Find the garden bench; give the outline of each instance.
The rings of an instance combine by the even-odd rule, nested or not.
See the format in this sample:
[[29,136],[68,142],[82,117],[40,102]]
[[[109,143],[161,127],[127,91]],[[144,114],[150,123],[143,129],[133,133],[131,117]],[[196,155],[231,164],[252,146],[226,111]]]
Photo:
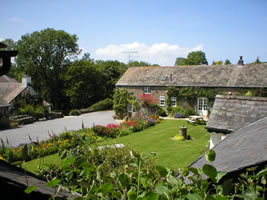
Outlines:
[[187,121],[186,119],[187,123],[192,123],[194,126],[196,122],[195,120],[187,119]]

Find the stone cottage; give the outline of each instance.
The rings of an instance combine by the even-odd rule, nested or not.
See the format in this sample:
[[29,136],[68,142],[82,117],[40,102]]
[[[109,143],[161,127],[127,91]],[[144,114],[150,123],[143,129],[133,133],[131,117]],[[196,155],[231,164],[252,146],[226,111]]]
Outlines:
[[[251,91],[260,95],[266,95],[267,87],[267,64],[247,64],[243,65],[241,61],[239,64],[223,65],[215,65],[211,66],[205,65],[165,67],[158,66],[148,67],[132,67],[127,70],[116,84],[117,88],[126,88],[131,95],[138,96],[144,94],[150,94],[158,99],[159,105],[166,109],[169,107],[189,107],[195,110],[200,115],[207,116],[209,107],[212,107],[216,94],[242,94]],[[176,89],[177,93],[168,94],[170,88]],[[177,94],[183,90],[187,90],[188,91]],[[212,97],[206,96],[210,93]],[[184,95],[189,91],[188,96]]]
[[22,82],[20,83],[16,80],[5,75],[1,76],[0,77],[0,99],[6,103],[6,104],[10,104],[10,108],[11,110],[14,102],[14,101],[22,96],[27,94],[33,97],[34,98],[38,96],[38,93],[30,86],[31,82],[31,77],[27,76],[26,75],[22,77]]

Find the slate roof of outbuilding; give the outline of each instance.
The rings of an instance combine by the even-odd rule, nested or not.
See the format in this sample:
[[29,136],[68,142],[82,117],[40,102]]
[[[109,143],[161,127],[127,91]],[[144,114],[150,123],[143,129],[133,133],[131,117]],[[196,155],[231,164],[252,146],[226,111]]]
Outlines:
[[210,65],[212,66],[205,65],[165,67],[154,66],[150,67],[131,67],[125,72],[116,85],[117,87],[128,86],[178,86],[182,87],[189,86],[212,87],[233,87],[244,88],[257,87],[255,88],[267,87],[267,64],[248,64],[244,65]]
[[[54,195],[55,191],[55,189],[50,187],[47,187],[45,181],[39,178],[33,174],[21,168],[11,165],[8,163],[2,160],[0,160],[0,181],[4,180],[6,184],[10,184],[15,185],[20,188],[22,187],[33,186],[37,186],[37,188],[33,191],[39,193],[40,193],[44,195],[50,196]],[[78,196],[76,195],[71,195],[71,194],[64,191],[61,191],[58,197],[65,197],[69,199],[73,199]]]
[[22,86],[24,85],[18,82],[14,79],[7,77],[9,76],[4,75],[2,76],[0,76],[0,101],[4,102],[4,103],[8,104],[13,100],[23,91],[28,87]]
[[267,97],[260,97],[238,96],[227,96],[217,95],[206,127],[210,131],[226,133],[234,131],[249,124],[254,122],[267,116]]
[[[232,172],[244,169],[245,168],[267,162],[267,136],[266,132],[267,128],[267,117],[266,117],[237,130],[233,133],[216,145],[213,149],[216,153],[216,158],[212,165],[216,167],[217,170],[221,171]],[[191,164],[192,167],[201,168],[203,165],[209,163],[205,160],[205,156],[203,156]]]

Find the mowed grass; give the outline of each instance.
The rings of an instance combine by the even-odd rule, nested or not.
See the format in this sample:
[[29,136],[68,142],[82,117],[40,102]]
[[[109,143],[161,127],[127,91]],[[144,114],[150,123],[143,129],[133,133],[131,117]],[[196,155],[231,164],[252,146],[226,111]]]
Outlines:
[[[193,125],[187,124],[187,122],[183,120],[163,120],[160,124],[140,132],[137,132],[130,135],[114,139],[110,139],[105,141],[101,143],[101,145],[116,144],[123,144],[141,153],[143,152],[145,156],[154,157],[156,164],[160,165],[174,169],[187,166],[195,160],[202,154],[207,150],[207,146],[209,143],[209,134],[205,128],[204,129],[205,125]],[[170,138],[174,137],[177,134],[179,134],[179,130],[181,126],[187,126],[187,134],[191,136],[192,140],[179,141],[175,141]],[[155,156],[152,155],[151,152],[156,152]]]
[[[108,139],[98,144],[100,146],[114,144],[123,144],[136,151],[154,159],[156,164],[175,169],[188,166],[202,154],[207,150],[207,146],[209,142],[209,134],[205,128],[204,129],[205,125],[192,125],[183,120],[163,120],[161,123],[142,131],[130,134],[130,135],[118,138],[112,139]],[[54,155],[47,156],[43,158],[33,160],[26,163],[22,166],[27,170],[36,173],[38,166],[45,167],[49,164],[53,163],[56,164],[60,161],[58,154],[52,154]],[[181,126],[187,126],[187,134],[191,136],[192,140],[179,141],[175,141],[170,138],[174,137],[177,133],[178,135]],[[156,152],[156,155],[151,154],[151,152]]]
[[29,161],[22,165],[22,167],[28,171],[29,171],[35,174],[38,172],[38,168],[45,168],[50,164],[58,164],[60,163],[60,159],[58,153],[51,155]]

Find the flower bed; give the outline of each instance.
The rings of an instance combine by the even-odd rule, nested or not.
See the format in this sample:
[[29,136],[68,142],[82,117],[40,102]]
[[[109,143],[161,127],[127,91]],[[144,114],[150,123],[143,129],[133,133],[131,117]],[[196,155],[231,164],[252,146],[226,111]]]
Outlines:
[[57,152],[63,150],[73,148],[85,141],[89,143],[95,143],[99,138],[89,129],[84,129],[77,131],[72,131],[63,133],[58,136],[54,134],[49,134],[50,139],[38,142],[33,142],[30,137],[31,144],[26,144],[22,146],[14,148],[9,147],[4,144],[3,140],[0,140],[2,144],[0,148],[0,157],[7,161],[11,163],[17,161],[28,161],[39,157],[43,157]]

